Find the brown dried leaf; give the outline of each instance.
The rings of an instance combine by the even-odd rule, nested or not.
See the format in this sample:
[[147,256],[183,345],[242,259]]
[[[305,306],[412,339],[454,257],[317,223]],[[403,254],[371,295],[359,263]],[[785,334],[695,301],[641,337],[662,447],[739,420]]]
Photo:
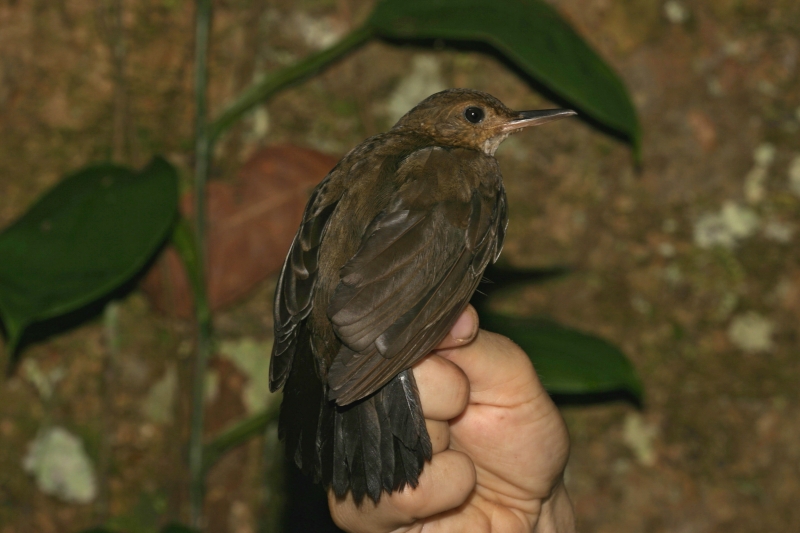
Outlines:
[[[311,149],[288,145],[280,145],[261,149],[246,162],[233,182],[211,181],[207,185],[208,225],[208,289],[211,308],[217,310],[233,303],[248,294],[259,282],[280,269],[300,222],[305,204],[311,191],[337,162],[336,158]],[[163,312],[183,318],[192,317],[192,298],[187,279],[175,250],[169,246],[144,279],[142,286],[155,308]],[[187,193],[182,199],[182,212],[192,217],[193,196]]]

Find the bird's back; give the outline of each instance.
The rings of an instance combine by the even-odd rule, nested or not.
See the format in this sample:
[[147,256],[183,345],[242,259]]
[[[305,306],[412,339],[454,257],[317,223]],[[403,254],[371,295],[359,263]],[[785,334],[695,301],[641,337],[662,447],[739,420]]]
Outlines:
[[[328,267],[319,269],[310,324],[323,343],[318,344],[317,356],[323,359],[326,371],[337,355],[342,340],[334,334],[329,314],[329,307],[340,280],[341,271],[369,239],[385,241],[392,236],[370,234],[370,226],[380,216],[402,210],[428,212],[440,218],[431,222],[439,232],[447,224],[460,231],[466,230],[473,196],[477,197],[483,210],[482,232],[490,231],[489,219],[497,219],[494,224],[501,227],[493,238],[501,237],[505,226],[505,200],[499,168],[495,159],[477,151],[454,147],[438,147],[415,140],[406,140],[403,135],[384,135],[364,143],[370,150],[361,152],[354,150],[332,174],[327,188],[340,198],[327,226],[325,237],[320,245],[319,264]],[[415,281],[433,287],[439,266],[447,258],[440,253],[417,258]],[[405,241],[383,242],[395,258],[408,258],[417,242],[406,238]],[[429,352],[429,346],[419,346],[399,370],[407,368]],[[401,299],[412,297],[417,291],[407,289],[398,293],[398,305],[402,306]],[[397,276],[400,272],[391,272],[392,265],[387,265],[386,276]],[[464,246],[456,235],[452,246]],[[421,274],[426,271],[430,273],[428,280]],[[435,206],[451,206],[437,211]],[[500,242],[488,246],[494,250]],[[467,304],[468,297],[459,306]]]

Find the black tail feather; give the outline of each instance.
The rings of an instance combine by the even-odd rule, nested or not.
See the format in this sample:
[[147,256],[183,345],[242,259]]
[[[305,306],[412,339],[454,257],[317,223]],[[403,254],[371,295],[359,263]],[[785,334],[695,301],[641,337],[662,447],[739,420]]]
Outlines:
[[279,418],[279,437],[284,440],[288,457],[293,457],[295,462],[304,474],[311,476],[317,481],[320,477],[318,449],[316,440],[322,405],[325,400],[321,383],[316,373],[313,357],[305,328],[298,334],[298,343],[289,375],[283,389],[283,398]]
[[[331,402],[325,399],[325,391],[323,390],[320,402],[320,412],[316,435],[319,457],[334,457],[335,434],[334,436],[336,415],[335,405]],[[319,468],[319,476],[315,479],[322,482],[325,487],[329,487],[334,476],[335,464],[333,460],[321,461]],[[321,382],[317,382],[321,390],[322,388]]]
[[382,401],[374,402],[379,420],[380,434],[380,439],[381,485],[384,491],[390,492],[394,489],[395,468],[394,437],[391,431],[386,431],[386,428],[390,428],[391,424]]
[[279,434],[285,442],[287,453],[302,471],[327,487],[332,487],[337,496],[343,497],[349,490],[358,504],[367,496],[377,503],[382,491],[390,492],[402,489],[406,484],[416,488],[424,462],[432,457],[431,443],[424,422],[415,381],[410,370],[403,371],[384,387],[369,397],[349,405],[341,407],[326,399],[326,388],[317,375],[314,358],[306,332],[301,330],[293,364],[284,388],[284,395],[279,421]]

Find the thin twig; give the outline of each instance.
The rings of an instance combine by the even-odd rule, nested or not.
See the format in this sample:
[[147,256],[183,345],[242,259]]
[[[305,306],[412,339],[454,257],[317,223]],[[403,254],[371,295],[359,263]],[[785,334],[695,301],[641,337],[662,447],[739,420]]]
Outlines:
[[113,88],[112,127],[111,139],[113,160],[120,163],[128,163],[128,90],[126,76],[126,66],[127,52],[123,20],[123,0],[97,0],[96,14],[98,29],[110,53]]
[[126,46],[123,22],[123,5],[122,0],[111,0],[110,7],[113,30],[110,45],[112,54],[114,71],[114,100],[113,123],[113,152],[114,160],[120,162],[127,162],[128,148],[128,93],[125,73],[126,61]]
[[273,73],[267,74],[260,80],[243,91],[236,100],[227,107],[218,118],[211,123],[209,129],[209,137],[212,142],[221,134],[233,125],[252,109],[279,91],[291,85],[299,82],[318,72],[361,45],[374,36],[374,31],[370,26],[366,25],[351,32],[335,45],[314,54],[294,64]]
[[205,290],[206,283],[205,214],[205,192],[208,173],[210,149],[206,118],[207,110],[206,98],[207,78],[207,62],[211,21],[211,0],[196,0],[195,85],[195,106],[196,110],[195,141],[195,181],[194,186],[195,208],[195,237],[197,254],[196,273],[198,282],[195,288],[195,312],[197,323],[197,352],[192,391],[192,416],[189,449],[190,489],[190,510],[191,526],[200,529],[203,525],[204,474],[203,467],[203,441],[205,382],[206,370],[211,350],[212,321]]
[[218,435],[204,447],[204,470],[208,471],[222,455],[231,449],[241,445],[253,437],[263,433],[268,425],[276,421],[278,414],[279,401],[275,401],[268,409],[241,421],[228,428]]
[[[113,398],[115,367],[119,354],[119,302],[111,301],[105,306],[103,316],[105,349],[100,386],[103,403],[100,422],[102,430],[98,453],[98,495],[94,510],[96,524],[102,525],[108,520],[110,512],[110,491],[109,472],[112,464],[113,406]],[[113,84],[114,86],[112,120],[112,159],[118,163],[128,163],[127,142],[128,117],[127,112],[127,88],[125,76],[126,47],[123,23],[123,0],[101,0],[102,5],[98,7],[99,19],[101,31],[111,54]]]
[[98,496],[95,506],[95,522],[99,525],[105,524],[109,516],[110,496],[109,472],[111,464],[113,425],[113,398],[115,365],[119,355],[119,302],[111,301],[105,306],[103,316],[105,350],[101,380],[101,393],[103,401],[101,416],[102,431],[98,457]]

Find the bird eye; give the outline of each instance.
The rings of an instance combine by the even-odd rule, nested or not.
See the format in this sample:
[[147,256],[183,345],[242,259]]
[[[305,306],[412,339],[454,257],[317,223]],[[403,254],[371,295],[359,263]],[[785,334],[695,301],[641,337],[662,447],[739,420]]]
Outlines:
[[474,124],[480,123],[484,119],[485,115],[484,110],[478,107],[471,106],[465,109],[464,114],[465,118],[470,122]]

